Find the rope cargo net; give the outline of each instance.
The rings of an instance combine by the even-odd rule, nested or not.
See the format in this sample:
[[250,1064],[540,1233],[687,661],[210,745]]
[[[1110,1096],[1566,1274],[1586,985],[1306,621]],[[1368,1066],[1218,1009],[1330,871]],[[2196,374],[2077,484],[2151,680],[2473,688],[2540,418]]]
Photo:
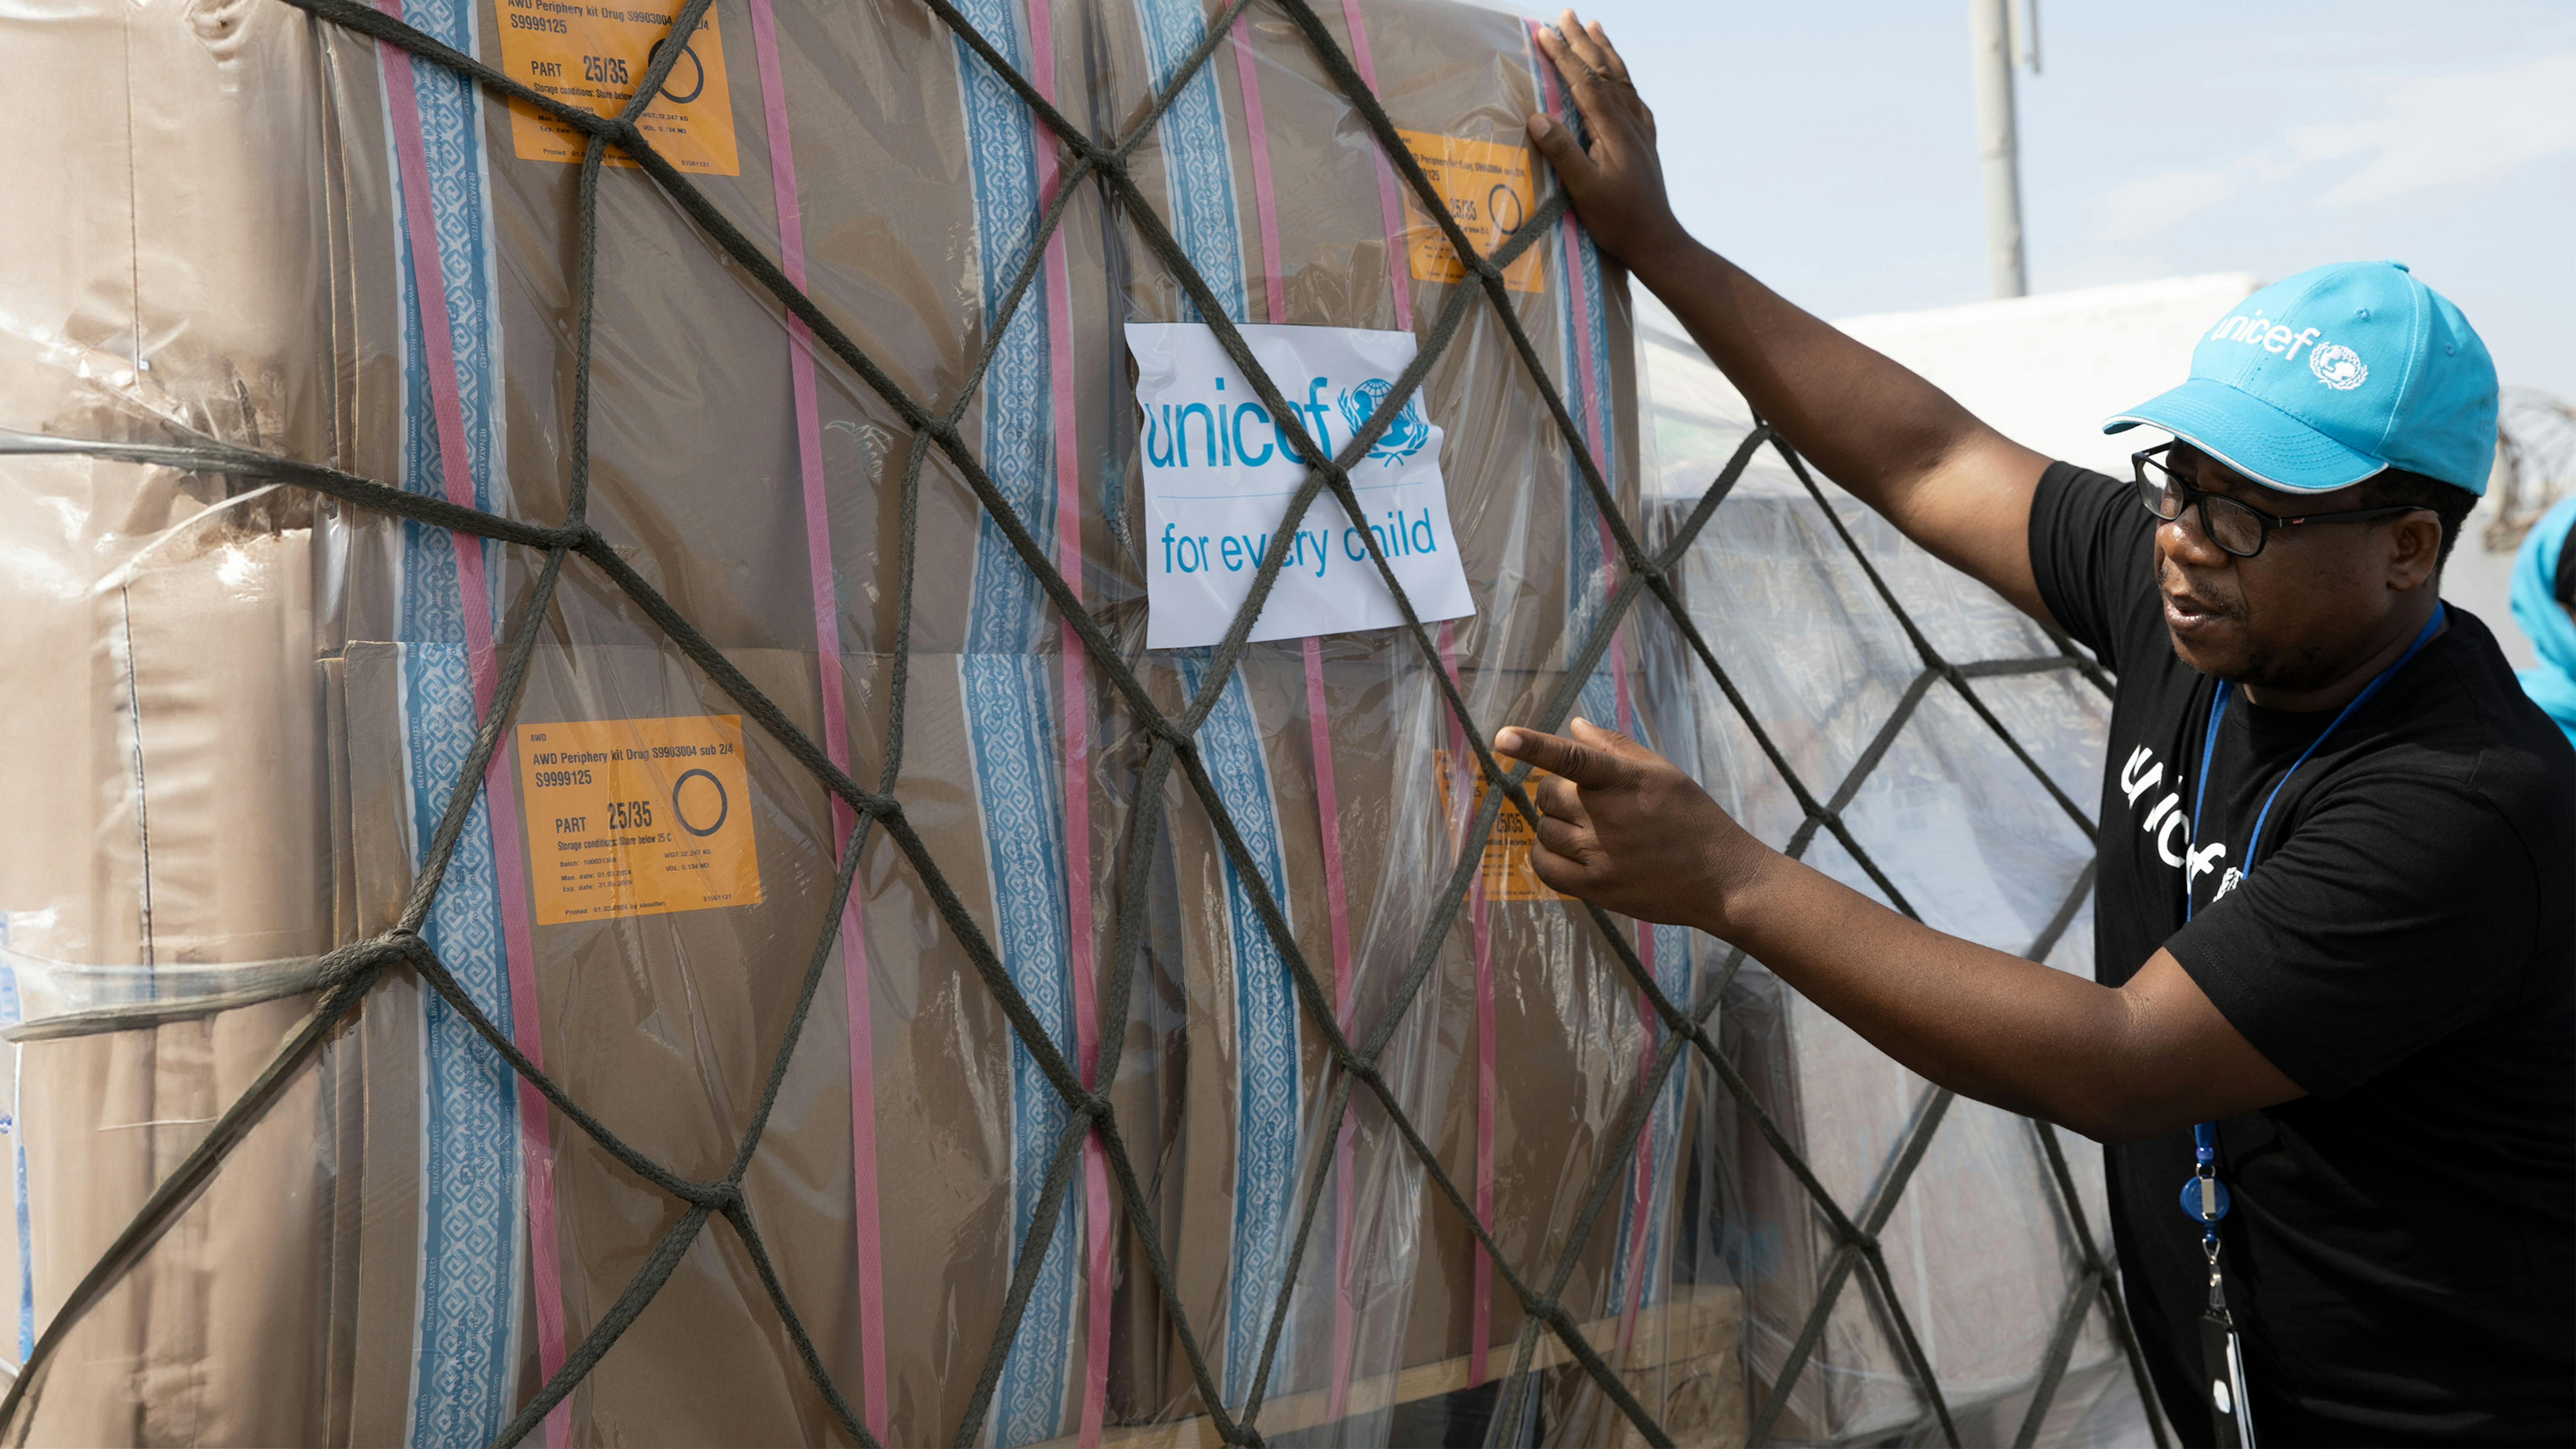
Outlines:
[[[1230,0],[1131,127],[1104,141],[1057,110],[1049,61],[1033,81],[947,0],[921,0],[1054,140],[1039,162],[1044,209],[962,384],[944,405],[911,396],[809,297],[796,245],[766,254],[653,146],[637,122],[686,50],[663,44],[620,115],[602,116],[537,92],[384,11],[350,0],[285,0],[319,20],[400,51],[580,132],[568,509],[556,524],[511,518],[457,501],[250,449],[0,438],[0,451],[70,453],[261,479],[541,556],[531,591],[505,636],[480,642],[474,741],[394,925],[321,958],[313,1005],[265,1068],[158,1187],[45,1328],[0,1410],[18,1437],[65,1336],[172,1225],[303,1067],[391,970],[416,972],[553,1112],[682,1209],[629,1283],[578,1342],[550,1349],[542,1384],[494,1441],[517,1444],[557,1413],[717,1218],[740,1240],[816,1388],[849,1439],[874,1447],[887,1436],[882,1383],[853,1403],[817,1351],[741,1190],[849,914],[862,849],[881,831],[910,867],[1066,1114],[979,1378],[953,1443],[983,1442],[1005,1358],[1071,1194],[1092,1191],[1090,1260],[1105,1270],[1113,1193],[1215,1435],[1256,1446],[1292,1292],[1319,1256],[1308,1252],[1353,1101],[1372,1098],[1525,1315],[1492,1421],[1506,1438],[1525,1422],[1543,1364],[1574,1363],[1648,1444],[1674,1441],[1561,1298],[1588,1239],[1622,1188],[1665,1084],[1696,1061],[1804,1191],[1833,1246],[1814,1301],[1750,1420],[1750,1443],[1771,1439],[1843,1293],[1858,1279],[1895,1332],[1913,1389],[1949,1444],[1962,1434],[1892,1277],[1880,1240],[1950,1108],[1951,1093],[1928,1090],[1866,1199],[1839,1202],[1721,1045],[1710,1021],[1747,960],[1734,950],[1688,1000],[1672,999],[1622,927],[1598,907],[1581,906],[1651,1015],[1651,1051],[1562,1242],[1547,1262],[1514,1262],[1407,1111],[1384,1058],[1484,870],[1485,845],[1506,810],[1535,821],[1522,766],[1506,769],[1485,744],[1500,721],[1474,718],[1446,641],[1419,619],[1375,533],[1358,532],[1451,721],[1449,737],[1489,785],[1456,808],[1466,834],[1386,1009],[1363,1029],[1306,957],[1202,761],[1197,737],[1234,672],[1308,508],[1328,492],[1352,520],[1366,517],[1348,471],[1377,444],[1483,297],[1544,401],[1612,541],[1614,582],[1542,717],[1508,722],[1560,729],[1632,610],[1658,611],[1791,795],[1802,818],[1784,848],[1794,857],[1829,837],[1898,911],[1918,914],[1844,817],[1925,700],[1946,690],[1994,734],[2089,841],[2094,823],[1980,696],[1979,681],[2051,671],[2076,671],[2107,696],[2109,680],[2061,638],[2045,657],[1953,662],[1935,647],[1800,456],[1757,419],[1695,501],[1665,509],[1661,543],[1644,547],[1598,462],[1598,407],[1578,422],[1507,297],[1506,269],[1572,222],[1557,192],[1488,253],[1471,242],[1377,100],[1364,43],[1348,55],[1307,0],[1262,0],[1300,35],[1373,135],[1382,175],[1410,191],[1464,268],[1407,368],[1346,446],[1327,458],[1129,170],[1129,160],[1253,6]],[[1081,674],[1102,679],[1150,738],[1135,799],[1160,800],[1174,772],[1204,806],[1330,1064],[1324,1140],[1297,1195],[1295,1227],[1249,1393],[1228,1396],[1177,1291],[1155,1211],[1103,1082],[1115,1082],[1148,928],[1145,879],[1164,812],[1137,808],[1121,845],[1111,943],[1097,989],[1076,981],[1079,1045],[1062,1048],[910,822],[899,797],[920,478],[934,454],[962,478],[1061,619],[1067,687]],[[831,795],[840,850],[830,900],[756,1108],[720,1176],[695,1180],[638,1151],[556,1083],[458,982],[422,934],[519,702],[556,592],[568,569],[590,569],[621,593]],[[901,471],[897,649],[886,696],[885,753],[872,783],[853,773],[831,645],[824,644],[826,739],[805,732],[588,521],[588,440],[600,175],[612,149],[631,159],[787,316],[910,428]],[[1178,715],[1160,709],[1080,594],[1079,540],[1050,552],[997,485],[961,430],[1012,317],[1049,265],[1069,203],[1085,187],[1117,200],[1302,457],[1319,459],[1290,501],[1242,606]],[[1679,590],[1685,557],[1765,449],[1778,457],[1900,627],[1921,668],[1840,780],[1810,786],[1712,648]],[[2078,1263],[2016,1440],[2034,1442],[2080,1337],[2098,1313],[2124,1355],[2142,1403],[2153,1402],[2107,1257],[2052,1127],[2032,1122]],[[2079,915],[2093,883],[2088,866],[2027,954],[2046,958]],[[1082,1406],[1085,1444],[1103,1433],[1097,1371]],[[711,0],[688,0],[670,32],[685,41],[708,15]],[[1090,1352],[1106,1351],[1105,1294],[1096,1294]]]

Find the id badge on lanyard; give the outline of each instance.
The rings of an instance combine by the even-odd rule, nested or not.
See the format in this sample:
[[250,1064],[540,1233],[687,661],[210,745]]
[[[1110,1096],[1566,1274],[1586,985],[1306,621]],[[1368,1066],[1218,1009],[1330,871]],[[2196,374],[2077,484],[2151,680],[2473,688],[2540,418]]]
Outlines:
[[2200,1319],[2200,1339],[2215,1442],[2219,1449],[2254,1449],[2255,1441],[2246,1393],[2241,1345],[2233,1324],[2223,1309],[2212,1309]]
[[[2230,1209],[2229,1193],[2215,1171],[2215,1122],[2194,1125],[2195,1173],[2184,1185],[2180,1204],[2184,1214],[2203,1228],[2202,1247],[2209,1267],[2208,1302],[2199,1324],[2205,1400],[2210,1410],[2215,1442],[2223,1449],[2253,1449],[2256,1444],[2247,1394],[2241,1339],[2224,1297],[2218,1224]],[[2445,621],[2446,609],[2438,601],[2430,618],[2403,654],[2361,689],[2293,762],[2263,801],[2241,857],[2243,875],[2250,875],[2268,814],[2290,778],[2337,728],[2435,636]],[[2192,840],[2200,839],[2201,810],[2219,729],[2234,688],[2222,681],[2216,692],[2205,733],[2190,822]],[[2190,878],[2186,875],[2184,905],[2186,923],[2191,918]]]
[[2203,1395],[2210,1412],[2214,1442],[2221,1449],[2255,1449],[2256,1443],[2247,1393],[2241,1340],[2224,1298],[2218,1223],[2231,1207],[2227,1190],[2215,1175],[2214,1124],[2204,1123],[2194,1127],[2196,1170],[2183,1189],[2182,1206],[2185,1213],[2203,1225],[2202,1247],[2209,1267],[2208,1299],[2198,1327],[2203,1361]]

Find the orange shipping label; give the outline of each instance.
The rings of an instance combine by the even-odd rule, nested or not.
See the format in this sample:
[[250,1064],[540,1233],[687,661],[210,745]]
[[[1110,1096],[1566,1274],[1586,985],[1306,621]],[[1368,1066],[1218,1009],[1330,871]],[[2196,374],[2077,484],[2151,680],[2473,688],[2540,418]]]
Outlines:
[[762,899],[739,715],[522,725],[517,731],[520,777],[538,923],[546,925],[754,904]]
[[[1487,901],[1551,901],[1565,899],[1538,880],[1531,858],[1535,831],[1528,820],[1507,797],[1500,807],[1482,854],[1480,873]],[[1454,770],[1448,750],[1438,749],[1434,755],[1443,819],[1450,820]],[[1473,809],[1481,809],[1491,784],[1471,757],[1466,766],[1476,772]],[[1523,789],[1546,777],[1544,772],[1533,770]],[[1465,823],[1472,824],[1472,813]]]
[[[1443,199],[1463,234],[1483,252],[1490,253],[1527,220],[1535,205],[1531,151],[1524,145],[1497,143],[1401,129],[1397,131]],[[1406,237],[1413,279],[1456,284],[1471,275],[1442,230],[1421,212],[1420,198],[1406,189],[1410,221]],[[1542,237],[1504,270],[1504,283],[1511,290],[1534,293],[1543,289],[1542,255],[1546,242]]]
[[[619,0],[603,5],[560,0],[497,0],[504,73],[545,96],[608,117],[622,112],[669,33],[679,0]],[[656,100],[638,117],[638,127],[652,147],[681,171],[732,176],[740,171],[726,69],[716,13],[711,7],[675,62]],[[511,104],[514,151],[519,159],[579,164],[588,139],[582,132],[514,98]],[[604,164],[632,167],[637,164],[612,144],[604,153]]]

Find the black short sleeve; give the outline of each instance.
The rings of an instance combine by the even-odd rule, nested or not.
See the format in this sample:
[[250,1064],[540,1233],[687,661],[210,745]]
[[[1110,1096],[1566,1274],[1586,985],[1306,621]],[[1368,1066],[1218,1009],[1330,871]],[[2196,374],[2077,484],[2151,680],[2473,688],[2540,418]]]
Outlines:
[[2521,837],[2488,799],[2450,782],[2388,771],[2347,777],[2312,807],[2279,850],[2169,939],[2167,948],[2245,1039],[2309,1094],[2338,1097],[2457,1029],[2492,1014],[2524,984],[2541,906],[2539,875]]
[[2154,520],[2137,502],[2134,487],[2102,474],[2062,462],[2052,464],[2038,484],[2030,516],[2028,546],[2039,595],[2062,628],[2116,673],[2143,647],[2152,648],[2168,640],[2155,591],[2152,556]]

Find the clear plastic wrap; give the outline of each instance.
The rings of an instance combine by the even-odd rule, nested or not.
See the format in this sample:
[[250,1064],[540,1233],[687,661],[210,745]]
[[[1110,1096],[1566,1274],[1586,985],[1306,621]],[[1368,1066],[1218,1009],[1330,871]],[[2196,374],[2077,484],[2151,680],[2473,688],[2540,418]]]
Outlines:
[[[1702,778],[1747,828],[1865,894],[1907,908],[1935,928],[2090,975],[2091,835],[2082,806],[2098,778],[2110,704],[2081,659],[1991,592],[1962,579],[1827,481],[1802,481],[1775,453],[1757,456],[1683,559],[1679,588],[1742,708],[1701,668],[1653,671],[1657,686],[1689,694],[1700,738]],[[1744,1350],[1757,1406],[1799,1365],[1772,1430],[1773,1442],[1942,1441],[1885,1298],[1891,1285],[1965,1443],[2015,1438],[2086,1267],[2080,1234],[2054,1181],[2041,1126],[1976,1102],[1946,1099],[1752,961],[1730,982],[1720,1010],[1725,1050],[1824,1189],[1855,1222],[1884,1203],[1885,1284],[1836,1256],[1842,1239],[1788,1166],[1722,1093],[1715,1108],[1736,1136],[1737,1214],[1726,1226],[1726,1257],[1745,1293]],[[1666,518],[1686,513],[1753,426],[1745,404],[1658,308],[1649,308],[1640,343]],[[2098,1308],[2081,1319],[2039,1443],[2143,1442],[2146,1426],[2109,1319]],[[2097,1251],[2109,1252],[2098,1150],[2062,1131],[2056,1141]],[[1811,794],[1836,812],[1851,840],[1817,828],[1746,723],[1749,714]],[[1820,1299],[1847,1271],[1809,1356],[1796,1348]],[[1930,671],[1911,630],[1943,661],[1963,668],[1966,690]],[[1904,610],[1891,609],[1866,570],[1873,568]]]
[[[1537,886],[1507,827],[1482,849],[1465,902],[1434,931],[1480,792],[1432,667],[1403,630],[1251,645],[1197,730],[1195,765],[1144,796],[1150,724],[1070,634],[971,478],[639,169],[601,168],[585,374],[577,168],[454,72],[280,4],[71,1],[0,27],[38,81],[3,96],[31,204],[0,277],[0,484],[13,797],[29,805],[0,877],[18,1056],[20,1355],[46,1330],[108,1242],[297,1028],[332,951],[402,922],[545,558],[218,465],[223,447],[302,462],[544,526],[571,510],[735,672],[713,676],[596,559],[573,557],[536,628],[522,695],[419,930],[467,998],[623,1143],[689,1179],[722,1178],[795,1034],[740,1195],[820,1363],[865,1425],[890,1443],[951,1439],[991,1375],[982,1433],[999,1446],[1085,1436],[1084,1416],[1211,1435],[1192,1342],[1230,1413],[1262,1383],[1264,1432],[1379,1444],[1466,1435],[1625,1444],[1635,1429],[1496,1272],[1386,1106],[1333,1065],[1317,1012],[1380,1046],[1380,1079],[1515,1273],[1561,1303],[1647,1412],[1684,1440],[1732,1441],[1758,1406],[1773,1335],[1814,1297],[1813,1251],[1707,1063],[1686,1054],[1650,1100],[1634,1152],[1616,1136],[1670,1040],[1590,918]],[[846,1437],[745,1240],[723,1221],[656,1261],[685,1207],[544,1101],[419,973],[397,968],[278,1090],[218,1173],[83,1314],[20,1413],[37,1441],[464,1442],[496,1434],[649,1270],[668,1275],[543,1432],[588,1442],[818,1442]],[[698,40],[686,176],[901,392],[953,423],[1003,504],[1073,585],[1159,713],[1177,718],[1207,678],[1207,651],[1147,651],[1136,418],[1120,325],[1204,315],[1115,188],[1076,186],[1053,246],[1029,252],[1061,156],[1006,79],[923,8],[717,2]],[[1549,229],[1504,288],[1545,384],[1482,298],[1423,383],[1477,614],[1432,632],[1477,721],[1533,720],[1563,691],[1699,770],[1772,839],[1795,828],[1668,621],[1642,608],[1588,665],[1581,656],[1617,585],[1616,552],[1541,389],[1560,392],[1629,523],[1652,540],[1675,521],[1688,408],[1641,409],[1625,284],[1570,223]],[[1136,187],[1232,320],[1429,330],[1463,280],[1303,33],[1258,5],[1208,54],[1131,156]],[[1678,570],[1704,633],[1793,672],[1756,705],[1804,721],[1798,765],[1831,780],[1904,686],[1903,655],[1811,518],[1757,471]],[[2001,756],[1948,706],[1927,707],[1850,815],[1937,924],[1989,936],[2047,919],[2083,854],[2016,797],[1968,798]],[[1425,155],[1519,154],[1522,117],[1562,100],[1518,17],[1435,0],[1353,1],[1323,22]],[[582,885],[633,860],[548,804],[582,757],[722,748],[709,850],[741,885],[725,900],[595,912]],[[1041,8],[971,0],[966,19],[1078,125],[1126,136],[1207,37],[1197,0]],[[1749,967],[1719,1020],[1837,1192],[1858,1197],[1912,1085]],[[1052,1221],[1036,1213],[1070,1118],[1027,1039],[1079,1061],[1113,1039],[1121,1172],[1082,1152]],[[2013,1337],[1964,1370],[1977,1385],[2026,1383],[2067,1269],[2055,1238],[2037,1258],[1891,1257],[2012,1283]],[[869,834],[841,920],[828,907],[850,813],[742,702],[752,688],[860,783],[899,799],[910,843]],[[1864,1385],[1895,1372],[1851,1297],[1795,1419],[1825,1436],[1896,1422]],[[1930,624],[1970,659],[2046,648],[1878,533],[1900,590],[1958,601]],[[507,40],[569,7],[411,0],[400,19],[517,75]],[[1919,1187],[2025,1166],[2026,1125],[1962,1106]],[[1727,953],[1686,930],[1617,926],[1667,997],[1704,999]],[[1999,682],[2070,779],[2098,722],[2055,676]],[[1129,910],[1145,913],[1131,1000],[1100,1002]],[[1525,1358],[1539,1373],[1517,1420],[1471,1425]],[[1016,1027],[978,968],[989,963],[1028,1008]]]
[[[1068,673],[1050,606],[947,458],[923,468],[909,615],[895,558],[909,425],[839,366],[800,363],[782,312],[641,174],[603,174],[586,464],[590,525],[807,733],[845,719],[845,758],[864,777],[882,762],[896,651],[907,650],[907,724],[892,794],[1060,1050],[1073,1051],[1128,868],[1148,872],[1149,938],[1112,1096],[1174,1278],[1161,1286],[1123,1232],[1105,1285],[1082,1250],[1107,1199],[1072,1193],[998,1376],[990,1432],[1007,1444],[1073,1432],[1093,1364],[1088,1305],[1109,1296],[1108,1419],[1128,1424],[1204,1413],[1163,1294],[1194,1326],[1221,1394],[1248,1397],[1331,1108],[1326,1056],[1203,802],[1176,777],[1153,802],[1134,797],[1148,736],[1094,667]],[[257,209],[199,196],[136,244],[227,257],[255,280],[201,274],[68,310],[132,269],[72,235],[23,289],[10,426],[72,439],[250,446],[536,522],[562,517],[573,472],[573,166],[520,156],[510,111],[439,68],[272,6],[207,17],[148,6],[86,18],[88,55],[145,37],[143,127],[97,106],[88,143],[112,152],[165,125],[261,183]],[[61,728],[152,761],[140,784],[95,811],[97,831],[172,854],[114,880],[12,879],[11,921],[37,1078],[137,1048],[141,1029],[72,1035],[140,1002],[166,1017],[289,988],[321,952],[395,923],[471,737],[486,654],[511,632],[540,556],[276,489],[80,456],[10,464],[14,492],[123,483],[208,503],[294,579],[242,579],[167,519],[145,552],[260,611],[283,651],[265,675],[191,619],[198,653],[134,654],[100,686],[195,691],[186,701],[98,701]],[[738,163],[694,178],[765,253],[784,256],[779,197],[794,201],[799,269],[820,306],[912,395],[959,409],[965,440],[1050,554],[1070,557],[1056,477],[1075,470],[1081,591],[1163,711],[1179,713],[1205,665],[1143,650],[1134,441],[1118,323],[1197,315],[1115,201],[1086,186],[986,371],[976,365],[1032,232],[1047,154],[1004,81],[922,11],[715,11]],[[335,1211],[265,1251],[347,1274],[305,1330],[265,1333],[340,1367],[325,1393],[279,1377],[216,1375],[254,1437],[378,1440],[488,1434],[609,1308],[680,1208],[541,1107],[446,1003],[397,972],[313,1068],[365,1150],[328,1157]],[[880,832],[859,864],[858,905],[742,1190],[825,1361],[877,1427],[905,1440],[950,1432],[984,1364],[1065,1113],[909,865]],[[512,749],[472,816],[422,933],[481,1007],[638,1152],[713,1179],[746,1125],[822,918],[837,834],[823,790],[777,740],[740,730],[760,899],[739,906],[550,923],[544,784]],[[1409,640],[1388,633],[1254,647],[1198,734],[1213,789],[1355,1033],[1391,1009],[1468,812],[1467,757]],[[1565,1236],[1648,1033],[1591,926],[1503,877],[1462,914],[1380,1064],[1513,1260],[1530,1272]],[[1238,320],[1425,326],[1453,284],[1415,275],[1374,142],[1286,21],[1255,16],[1144,142],[1134,174]],[[1601,600],[1605,540],[1535,385],[1481,310],[1426,384],[1479,614],[1442,634],[1480,719],[1526,716],[1551,689]],[[1273,1422],[1386,1412],[1395,1369],[1461,1363],[1484,1335],[1502,1372],[1521,1316],[1373,1100],[1354,1108],[1270,1379]],[[578,1437],[790,1441],[835,1432],[745,1253],[719,1230],[699,1239],[570,1404]],[[741,712],[625,595],[576,562],[537,640],[516,729],[721,718]],[[1399,124],[1510,147],[1542,84],[1523,22],[1491,11],[1421,4],[1369,8],[1371,56]],[[1622,296],[1569,227],[1515,299],[1625,492],[1636,475]],[[1205,31],[1195,4],[1050,15],[1058,94],[1107,133],[1131,126]],[[1598,1320],[1636,1265],[1626,1331],[1661,1340],[1680,1092],[1644,1168],[1563,1289]],[[298,805],[250,845],[227,801],[163,797],[164,720],[245,740],[293,715],[267,757]],[[133,906],[181,870],[281,873],[310,896],[236,905],[296,940],[178,942],[170,912]],[[119,1288],[142,1334],[80,1387],[97,1417],[71,1429],[61,1376],[35,1406],[40,1433],[180,1439],[116,1385],[151,1379],[162,1300]],[[55,1301],[99,1243],[57,1231],[47,1185],[79,1181],[98,1124],[57,1092],[30,1116],[64,1159],[36,1172],[38,1299]],[[404,19],[489,60],[515,10],[412,4]],[[1034,68],[1031,16],[987,3],[968,15],[1019,67]],[[27,937],[74,908],[130,916],[127,942]],[[1088,735],[1087,840],[1073,837],[1064,785],[1069,734]],[[839,711],[816,697],[818,607],[838,634]],[[197,329],[207,289],[239,291],[240,337]],[[1316,751],[1332,761],[1339,860],[1327,879]],[[215,1086],[188,1079],[193,1113],[155,1119],[175,1143],[213,1114]],[[1167,820],[1150,860],[1121,855],[1141,804]],[[93,617],[44,637],[57,658],[115,632]],[[178,1234],[151,1249],[132,1281],[192,1266]],[[229,1083],[275,1042],[272,1021],[211,1072]],[[103,1225],[138,1198],[89,1183]],[[122,345],[120,381],[72,374]],[[100,570],[69,591],[93,606],[114,586]]]

